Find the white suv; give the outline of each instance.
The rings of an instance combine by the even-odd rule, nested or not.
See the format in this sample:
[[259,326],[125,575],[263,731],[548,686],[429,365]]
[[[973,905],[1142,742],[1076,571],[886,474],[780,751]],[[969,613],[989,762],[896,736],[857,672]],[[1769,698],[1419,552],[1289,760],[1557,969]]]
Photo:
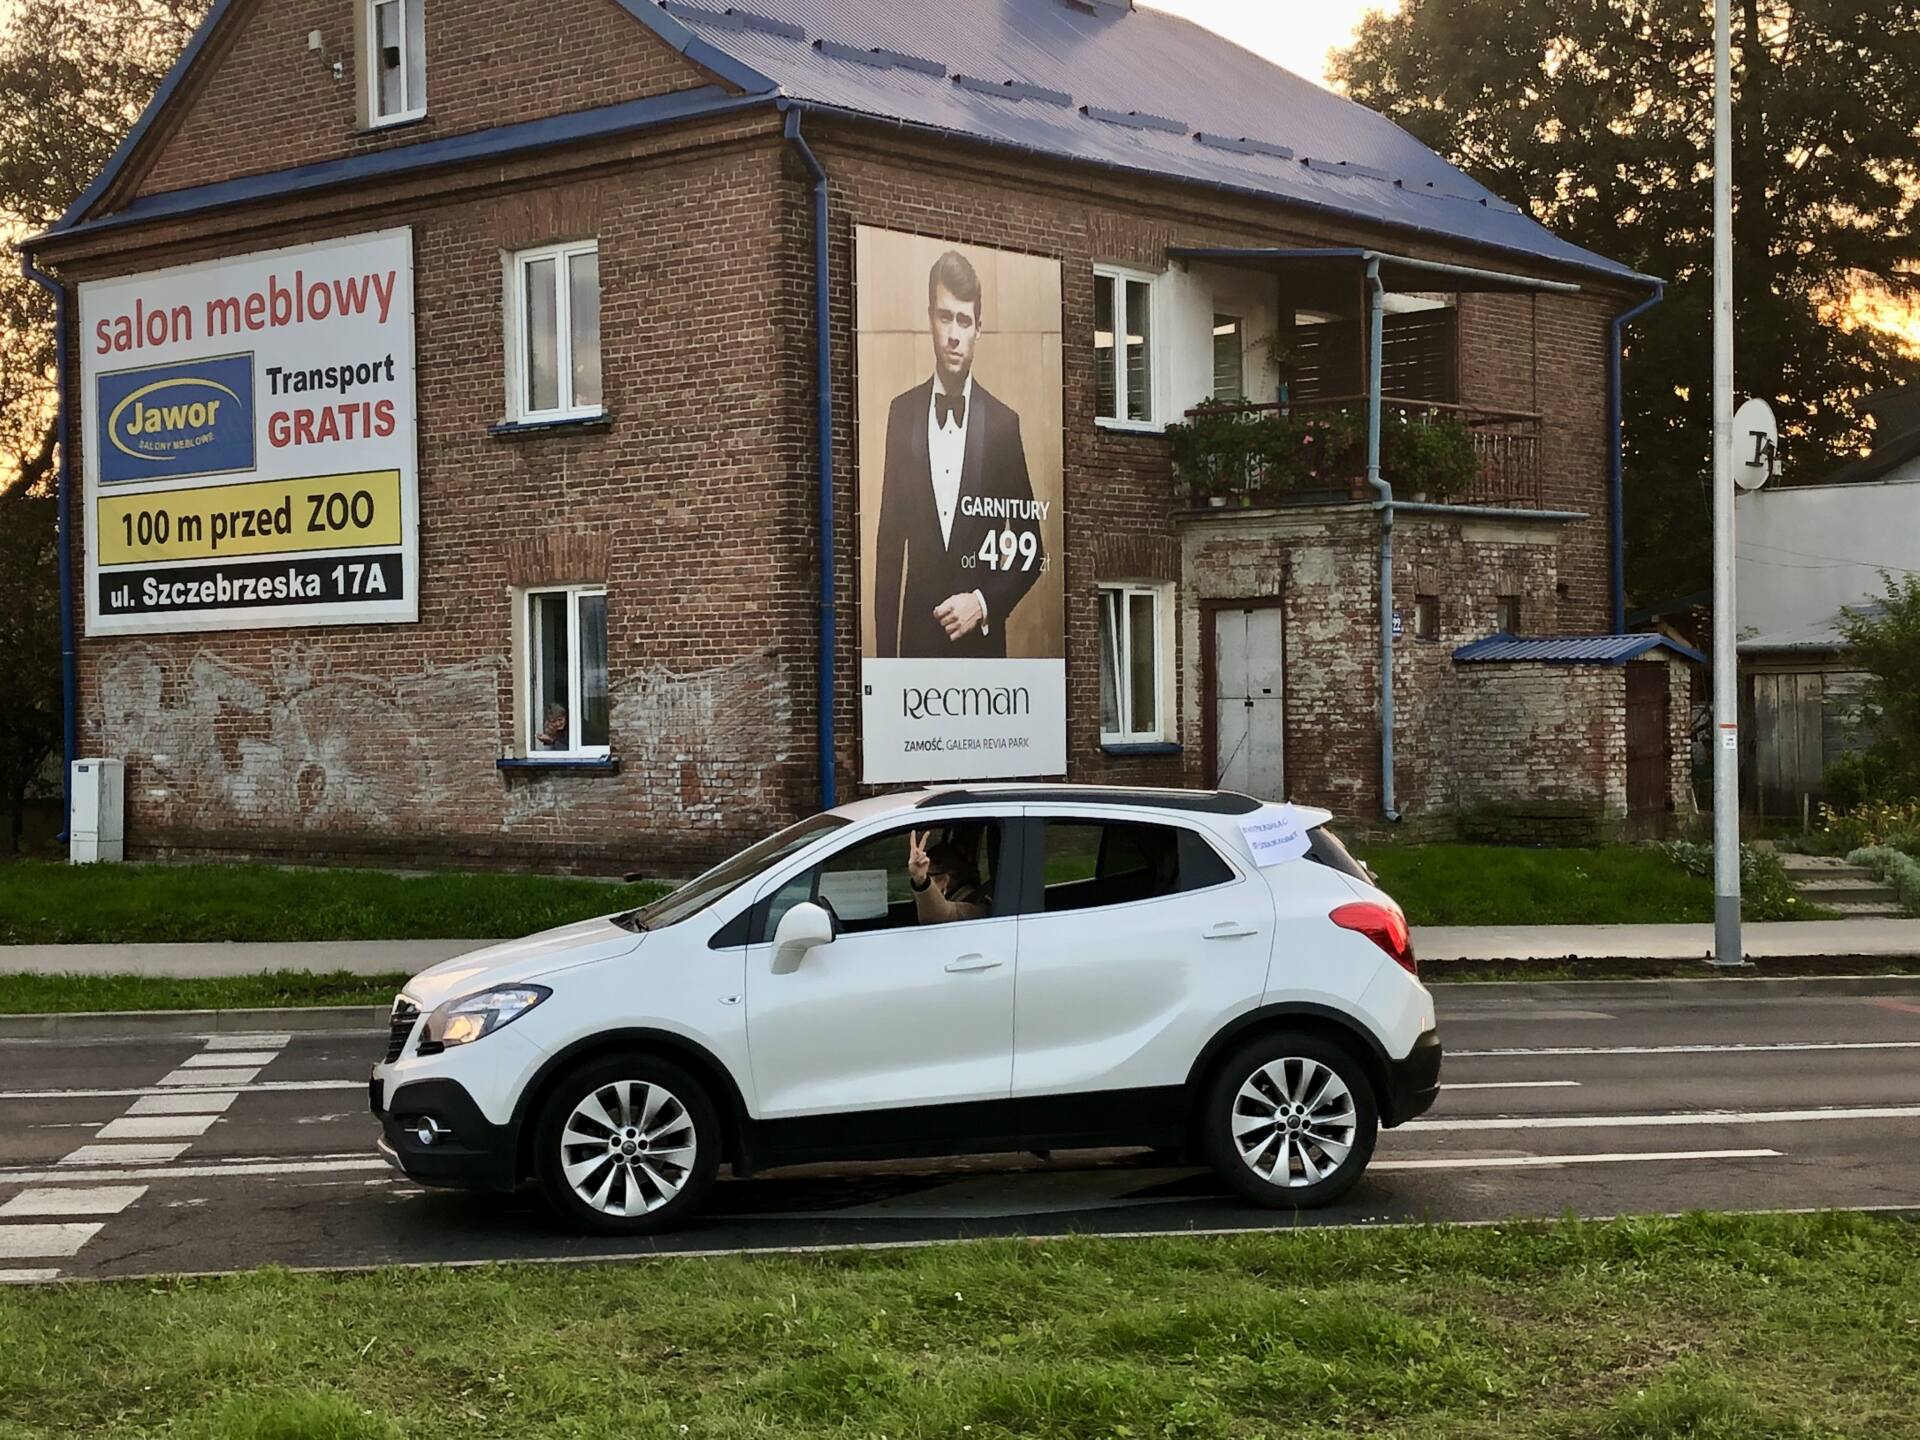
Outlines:
[[[585,1231],[638,1234],[682,1222],[699,1207],[723,1162],[737,1175],[804,1161],[1143,1145],[1198,1152],[1238,1193],[1264,1206],[1319,1206],[1350,1189],[1369,1162],[1378,1130],[1424,1113],[1438,1094],[1441,1051],[1402,913],[1325,827],[1326,811],[1270,807],[1240,794],[1028,785],[933,789],[860,800],[787,827],[643,909],[574,925],[451,960],[414,976],[394,1004],[388,1052],[370,1082],[384,1153],[411,1178],[431,1184],[508,1188],[535,1178],[559,1216]],[[1255,844],[1272,818],[1298,831],[1280,864]]]

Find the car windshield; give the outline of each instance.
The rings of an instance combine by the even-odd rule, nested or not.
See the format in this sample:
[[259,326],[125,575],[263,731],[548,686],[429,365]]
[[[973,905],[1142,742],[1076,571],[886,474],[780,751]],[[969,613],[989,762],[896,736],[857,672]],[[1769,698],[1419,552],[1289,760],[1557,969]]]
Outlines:
[[740,852],[654,902],[615,918],[617,923],[634,930],[657,930],[673,925],[705,909],[782,858],[849,823],[845,818],[830,814],[819,814],[779,831]]

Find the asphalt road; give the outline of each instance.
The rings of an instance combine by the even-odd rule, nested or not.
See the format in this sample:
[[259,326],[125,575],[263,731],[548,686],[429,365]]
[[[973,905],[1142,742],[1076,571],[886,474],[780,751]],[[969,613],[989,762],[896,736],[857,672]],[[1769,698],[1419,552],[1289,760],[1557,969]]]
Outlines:
[[1383,1135],[1371,1172],[1341,1205],[1300,1216],[1251,1208],[1226,1195],[1206,1171],[1167,1167],[1139,1151],[791,1169],[718,1185],[708,1217],[673,1235],[638,1241],[587,1240],[559,1230],[533,1196],[489,1197],[422,1190],[377,1157],[364,1077],[385,1037],[377,1033],[0,1042],[0,1281],[221,1271],[271,1262],[296,1267],[587,1258],[628,1254],[898,1242],[999,1234],[1147,1232],[1731,1209],[1920,1207],[1920,989],[1890,981],[1884,994],[1751,998],[1719,985],[1696,1000],[1649,994],[1526,999],[1459,986],[1438,992],[1447,1089],[1428,1117]]

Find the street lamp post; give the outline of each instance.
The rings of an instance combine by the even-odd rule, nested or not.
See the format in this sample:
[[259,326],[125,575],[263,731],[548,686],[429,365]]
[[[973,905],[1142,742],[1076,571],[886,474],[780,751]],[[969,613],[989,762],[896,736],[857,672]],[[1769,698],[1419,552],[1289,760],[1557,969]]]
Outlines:
[[1714,31],[1713,234],[1713,424],[1712,447],[1714,608],[1713,633],[1715,932],[1713,963],[1719,967],[1744,964],[1741,941],[1738,767],[1738,714],[1734,571],[1734,499],[1732,443],[1734,401],[1732,247],[1730,0],[1715,0]]

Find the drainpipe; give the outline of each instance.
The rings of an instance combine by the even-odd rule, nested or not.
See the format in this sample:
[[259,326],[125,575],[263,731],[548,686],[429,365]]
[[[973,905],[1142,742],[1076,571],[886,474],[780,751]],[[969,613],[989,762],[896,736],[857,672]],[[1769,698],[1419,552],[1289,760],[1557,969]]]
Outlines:
[[781,101],[785,113],[784,133],[812,177],[814,260],[814,338],[817,405],[818,526],[820,535],[819,698],[817,745],[822,809],[836,806],[834,709],[835,703],[835,638],[836,630],[831,387],[832,383],[828,247],[829,208],[827,174],[801,133],[801,110]]
[[1401,819],[1395,800],[1393,661],[1394,657],[1392,576],[1394,504],[1392,486],[1381,477],[1381,395],[1383,368],[1384,287],[1380,277],[1379,257],[1368,256],[1366,278],[1369,291],[1369,332],[1367,418],[1367,482],[1376,495],[1375,507],[1380,513],[1379,590],[1379,622],[1381,646],[1381,730],[1382,808],[1385,818],[1394,823]]
[[22,274],[52,295],[55,307],[56,347],[57,541],[57,568],[60,597],[59,620],[61,648],[63,721],[62,828],[57,840],[65,844],[70,830],[72,770],[77,754],[76,663],[71,565],[71,495],[68,389],[67,294],[64,285],[34,265],[31,254],[22,253]]
[[1612,611],[1612,629],[1616,634],[1625,632],[1623,457],[1623,390],[1621,355],[1625,326],[1662,301],[1665,286],[1657,284],[1649,298],[1619,315],[1612,321],[1609,352],[1609,429]]

